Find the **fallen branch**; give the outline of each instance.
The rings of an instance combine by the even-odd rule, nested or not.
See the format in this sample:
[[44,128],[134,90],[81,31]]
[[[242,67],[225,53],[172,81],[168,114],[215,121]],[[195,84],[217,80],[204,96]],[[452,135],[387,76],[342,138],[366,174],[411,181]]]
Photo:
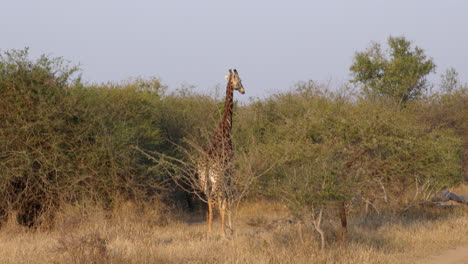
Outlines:
[[445,190],[447,191],[442,192],[440,196],[433,199],[432,201],[435,202],[441,202],[454,201],[458,203],[467,204],[468,204],[468,197],[467,195],[463,196],[464,195],[459,195],[449,192],[451,191]]

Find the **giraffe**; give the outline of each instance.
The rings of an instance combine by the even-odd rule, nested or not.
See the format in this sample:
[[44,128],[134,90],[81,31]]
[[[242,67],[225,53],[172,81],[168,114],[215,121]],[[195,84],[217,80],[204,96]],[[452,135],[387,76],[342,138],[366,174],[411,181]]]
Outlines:
[[225,218],[228,208],[228,202],[226,190],[230,183],[230,179],[232,171],[232,166],[233,150],[231,134],[232,127],[233,99],[234,89],[244,95],[245,91],[240,78],[236,69],[233,72],[230,68],[228,77],[226,76],[227,83],[226,90],[226,95],[224,107],[224,113],[213,139],[205,148],[205,154],[198,166],[198,173],[201,188],[207,200],[207,217],[208,233],[211,235],[214,205],[218,206],[221,222],[221,235],[225,237]]

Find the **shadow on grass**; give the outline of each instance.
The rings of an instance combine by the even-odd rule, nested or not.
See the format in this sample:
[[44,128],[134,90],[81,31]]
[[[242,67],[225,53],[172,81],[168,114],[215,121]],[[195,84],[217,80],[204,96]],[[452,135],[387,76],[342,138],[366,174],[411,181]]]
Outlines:
[[395,238],[395,234],[392,234],[392,229],[399,230],[395,232],[401,232],[401,229],[408,230],[408,236],[411,236],[411,231],[430,226],[438,222],[446,220],[456,217],[462,217],[468,215],[468,206],[449,206],[443,207],[423,205],[412,208],[401,214],[385,215],[379,215],[375,214],[354,218],[350,216],[350,232],[348,244],[362,246],[380,251],[391,252],[401,252],[408,249],[405,246],[410,238],[399,241]]

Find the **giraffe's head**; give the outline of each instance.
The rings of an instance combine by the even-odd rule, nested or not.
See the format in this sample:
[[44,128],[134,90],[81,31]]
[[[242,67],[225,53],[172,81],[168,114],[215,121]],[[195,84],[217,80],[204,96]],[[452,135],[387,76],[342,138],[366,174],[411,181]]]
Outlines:
[[243,86],[240,78],[238,73],[236,69],[233,70],[235,71],[229,70],[229,76],[226,76],[227,81],[230,81],[233,89],[238,91],[242,94],[246,93],[245,92],[245,90]]

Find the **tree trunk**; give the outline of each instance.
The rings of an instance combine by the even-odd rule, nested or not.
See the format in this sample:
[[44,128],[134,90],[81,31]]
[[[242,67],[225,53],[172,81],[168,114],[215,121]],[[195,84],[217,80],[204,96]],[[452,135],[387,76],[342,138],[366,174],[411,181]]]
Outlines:
[[347,225],[347,217],[346,212],[345,203],[346,202],[343,201],[339,202],[340,218],[342,228],[341,235],[341,240],[340,242],[342,246],[346,246],[347,236],[348,232]]

